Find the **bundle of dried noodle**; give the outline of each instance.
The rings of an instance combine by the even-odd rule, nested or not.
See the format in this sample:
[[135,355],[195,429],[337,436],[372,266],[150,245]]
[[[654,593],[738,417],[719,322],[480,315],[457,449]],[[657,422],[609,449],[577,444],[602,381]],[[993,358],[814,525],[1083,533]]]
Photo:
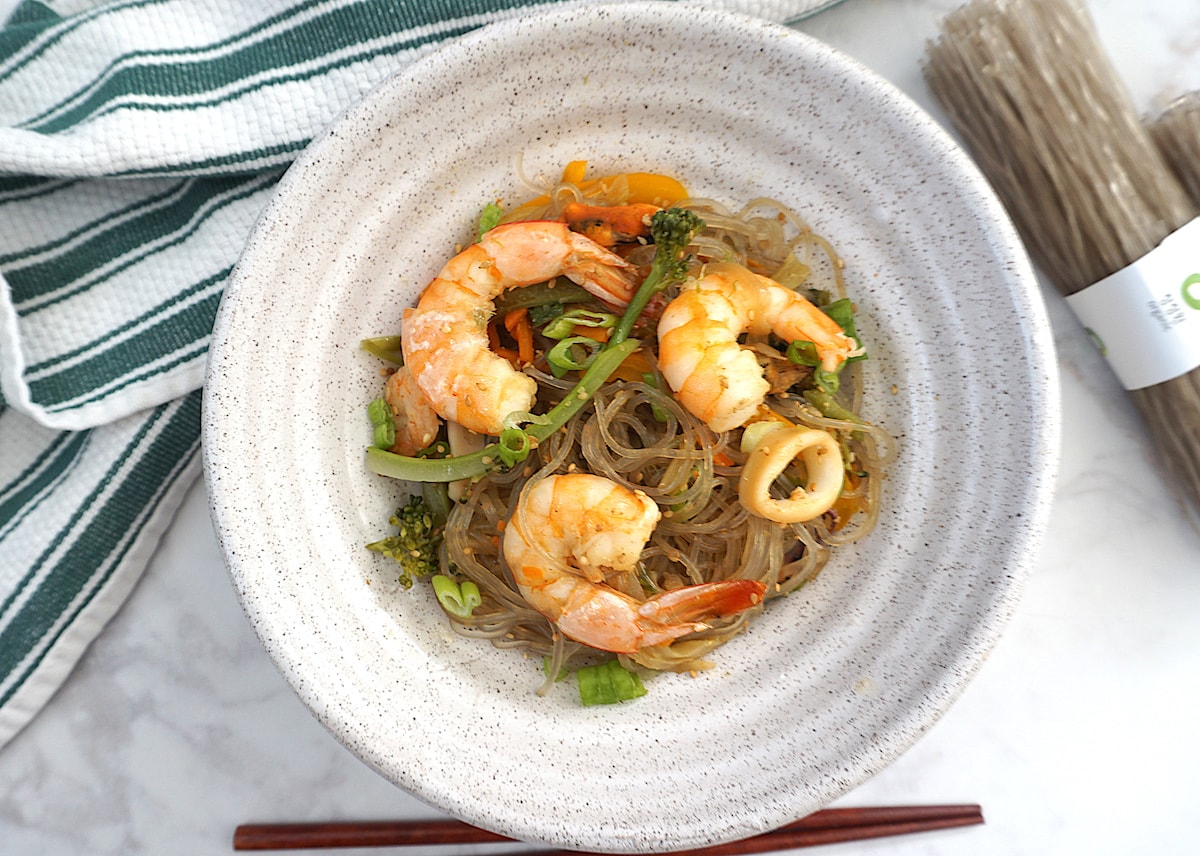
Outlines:
[[1186,189],[1196,207],[1200,209],[1200,92],[1193,92],[1179,98],[1168,107],[1159,118],[1149,124],[1148,128],[1152,138],[1180,182]]
[[[976,0],[945,17],[939,38],[928,46],[924,76],[964,142],[1006,206],[1035,263],[1063,294],[1071,295],[1139,259],[1196,214],[1194,206],[1137,115],[1103,50],[1085,8],[1072,0]],[[1156,442],[1164,469],[1178,476],[1183,493],[1200,509],[1200,369],[1163,383],[1130,391]]]

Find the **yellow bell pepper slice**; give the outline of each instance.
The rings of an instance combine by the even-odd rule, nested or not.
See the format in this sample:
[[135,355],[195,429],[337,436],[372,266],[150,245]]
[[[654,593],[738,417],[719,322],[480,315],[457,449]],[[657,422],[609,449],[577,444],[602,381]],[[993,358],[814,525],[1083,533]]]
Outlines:
[[[669,207],[688,197],[687,189],[675,178],[660,174],[644,172],[625,173],[586,179],[587,161],[578,160],[568,163],[562,174],[562,183],[576,185],[586,199],[604,204],[615,205],[634,203],[649,204],[664,208]],[[502,217],[504,223],[528,219],[551,202],[548,195],[541,195],[518,205]]]

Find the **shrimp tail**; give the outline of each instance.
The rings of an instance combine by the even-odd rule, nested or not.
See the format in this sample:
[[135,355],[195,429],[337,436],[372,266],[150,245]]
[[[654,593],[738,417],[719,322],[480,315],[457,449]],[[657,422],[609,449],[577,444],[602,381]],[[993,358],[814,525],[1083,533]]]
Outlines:
[[612,305],[623,308],[628,305],[636,289],[632,265],[582,233],[570,232],[567,239],[571,245],[569,261],[563,268],[563,274],[601,300]]
[[707,621],[737,614],[762,602],[766,586],[757,580],[727,580],[686,587],[666,592],[639,604],[615,591],[595,586],[579,604],[571,604],[559,615],[557,625],[569,636],[594,647],[619,653],[633,653],[645,647],[665,645],[681,637],[707,629]]
[[716,617],[727,617],[742,612],[762,602],[765,592],[765,584],[759,580],[732,579],[689,586],[662,593],[644,602],[637,610],[643,619],[668,626],[697,623]]

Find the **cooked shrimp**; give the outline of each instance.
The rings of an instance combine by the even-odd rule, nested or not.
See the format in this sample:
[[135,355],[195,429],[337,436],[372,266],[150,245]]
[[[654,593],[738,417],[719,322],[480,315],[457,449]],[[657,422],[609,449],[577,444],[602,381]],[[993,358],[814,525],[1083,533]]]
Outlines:
[[728,580],[683,587],[640,601],[605,583],[607,575],[634,570],[645,544],[661,516],[657,504],[642,492],[630,490],[606,478],[582,473],[550,476],[525,488],[504,534],[503,553],[515,581],[526,601],[570,638],[599,649],[630,654],[646,647],[667,644],[679,637],[705,629],[709,619],[737,614],[761,602],[766,586],[757,580]]
[[488,348],[487,325],[494,310],[493,300],[505,290],[550,280],[563,274],[608,303],[626,306],[635,287],[631,264],[560,222],[534,221],[499,225],[449,261],[423,293],[416,308],[403,312],[402,342],[405,361],[437,414],[476,432],[493,435],[501,432],[504,417],[512,412],[532,409],[537,383]]
[[773,332],[786,341],[813,341],[824,370],[833,371],[858,347],[831,318],[798,293],[734,263],[709,264],[698,279],[685,285],[680,294],[667,305],[658,324],[659,368],[683,405],[715,431],[728,431],[745,423],[762,403],[770,385],[753,353],[739,345],[738,336],[747,331],[759,335]]
[[389,377],[384,389],[384,398],[392,412],[396,431],[395,438],[391,451],[404,455],[412,455],[430,445],[437,435],[440,427],[440,419],[423,392],[417,385],[407,366],[401,366]]

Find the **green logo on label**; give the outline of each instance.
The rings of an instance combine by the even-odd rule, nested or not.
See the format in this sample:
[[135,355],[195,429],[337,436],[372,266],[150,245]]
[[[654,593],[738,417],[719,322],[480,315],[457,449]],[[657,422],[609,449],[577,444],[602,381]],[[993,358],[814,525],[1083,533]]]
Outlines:
[[1181,291],[1183,299],[1188,306],[1194,309],[1200,310],[1200,298],[1192,294],[1191,290],[1192,286],[1200,285],[1200,273],[1196,273],[1189,276],[1184,280]]

